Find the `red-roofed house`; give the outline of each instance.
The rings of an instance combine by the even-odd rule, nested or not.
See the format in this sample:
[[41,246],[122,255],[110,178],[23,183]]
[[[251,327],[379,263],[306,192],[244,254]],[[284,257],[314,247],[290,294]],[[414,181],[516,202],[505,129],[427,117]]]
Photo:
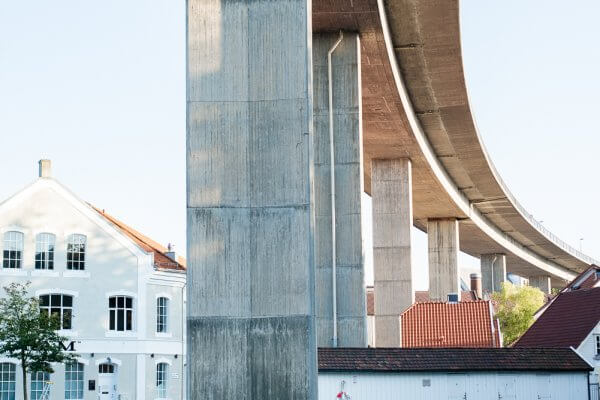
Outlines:
[[[596,278],[584,272],[570,284],[567,288],[551,301],[534,323],[514,345],[514,347],[561,347],[565,348],[572,347],[595,368],[592,379],[593,382],[597,382],[600,369],[600,287],[595,287],[595,283],[589,284]],[[577,282],[586,282],[587,288],[578,287]]]
[[400,318],[401,330],[401,347],[412,348],[452,348],[456,347],[473,348],[502,347],[502,340],[498,320],[494,318],[493,309],[490,301],[472,301],[455,303],[443,302],[432,302],[416,303],[402,313]]
[[[367,286],[366,294],[367,298],[367,315],[368,337],[368,343],[370,347],[375,347],[374,338],[375,324],[374,317],[375,313],[374,300],[374,288],[371,286]],[[477,301],[478,298],[475,290],[461,291],[461,302],[470,302]],[[430,302],[430,297],[428,291],[415,291],[415,303],[421,303]]]

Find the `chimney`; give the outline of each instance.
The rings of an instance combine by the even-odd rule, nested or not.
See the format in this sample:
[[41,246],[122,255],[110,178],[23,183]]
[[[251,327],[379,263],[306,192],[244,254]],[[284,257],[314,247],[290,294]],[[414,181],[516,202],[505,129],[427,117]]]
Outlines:
[[51,160],[45,159],[41,159],[43,160],[39,160],[39,178],[51,178],[52,174],[51,173]]
[[474,273],[470,274],[470,287],[471,291],[475,292],[476,295],[478,299],[483,299],[482,294],[482,279],[481,274],[477,273]]
[[165,253],[167,257],[176,262],[177,262],[177,256],[175,250],[174,252],[174,247],[170,242],[167,247],[168,251]]

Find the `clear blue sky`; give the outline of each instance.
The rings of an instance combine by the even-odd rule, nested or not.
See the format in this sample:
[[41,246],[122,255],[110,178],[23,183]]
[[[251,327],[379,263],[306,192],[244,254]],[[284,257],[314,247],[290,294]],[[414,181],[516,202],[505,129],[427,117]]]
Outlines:
[[[56,177],[85,200],[101,207],[164,244],[174,242],[181,253],[185,250],[185,1],[141,0],[86,2],[72,0],[42,1],[0,0],[0,168],[1,173],[0,200],[5,198],[36,178],[38,158],[52,158]],[[465,69],[474,112],[484,141],[502,177],[522,204],[551,230],[577,248],[582,237],[584,251],[600,259],[599,165],[597,155],[600,144],[597,120],[600,98],[600,50],[598,46],[600,2],[579,0],[575,6],[554,0],[461,1]],[[418,289],[426,287],[426,255],[424,234],[415,233],[415,259]],[[476,266],[476,262],[464,256],[462,263]]]

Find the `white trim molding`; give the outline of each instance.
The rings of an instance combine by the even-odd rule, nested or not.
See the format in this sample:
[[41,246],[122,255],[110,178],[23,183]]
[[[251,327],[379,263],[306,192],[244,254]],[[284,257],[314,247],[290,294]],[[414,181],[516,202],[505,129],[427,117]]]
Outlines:
[[25,270],[21,268],[0,268],[0,276],[27,276],[28,274],[28,270]]
[[63,277],[68,278],[91,278],[91,274],[89,271],[81,270],[65,270],[63,273]]
[[126,296],[134,298],[136,298],[138,297],[136,293],[134,292],[123,290],[118,290],[116,291],[106,292],[105,296],[107,299],[114,296]]
[[60,275],[59,271],[54,270],[42,269],[33,269],[35,270],[31,270],[31,274],[29,274],[33,277],[59,277]]
[[42,295],[57,294],[61,294],[68,295],[74,297],[79,297],[79,292],[77,291],[65,289],[55,288],[51,288],[47,289],[42,289],[36,290],[35,294],[36,298]]
[[98,366],[101,364],[105,363],[110,364],[114,364],[120,366],[122,365],[122,361],[119,359],[108,356],[97,360],[95,361],[95,365]]
[[159,298],[166,298],[170,301],[172,301],[172,295],[168,293],[164,292],[160,292],[155,294],[155,300],[157,300]]
[[155,365],[158,365],[160,363],[165,363],[169,365],[170,366],[172,366],[172,362],[171,360],[164,357],[159,357],[161,358],[155,358]]

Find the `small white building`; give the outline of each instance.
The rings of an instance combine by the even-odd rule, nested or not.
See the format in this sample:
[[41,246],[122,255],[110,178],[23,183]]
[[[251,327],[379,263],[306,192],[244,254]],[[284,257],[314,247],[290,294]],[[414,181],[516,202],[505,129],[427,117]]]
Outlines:
[[595,368],[590,376],[590,381],[597,394],[600,369],[600,266],[591,266],[572,281],[555,297],[544,306],[536,315],[536,321],[515,344],[516,347],[573,347],[589,363]]
[[384,348],[350,349],[333,349],[319,349],[319,375],[318,380],[319,400],[341,399],[364,400],[396,400],[400,399],[421,400],[519,400],[544,399],[588,400],[588,371],[592,368],[572,349],[463,348],[429,349]]
[[[0,226],[1,254],[0,285],[5,286],[12,282],[31,282],[31,294],[39,298],[42,311],[60,315],[62,320],[61,333],[69,338],[65,346],[79,355],[78,362],[67,365],[54,365],[55,372],[50,376],[40,373],[30,375],[30,399],[39,399],[45,381],[52,381],[50,399],[105,400],[183,399],[185,391],[184,371],[185,351],[185,262],[166,249],[105,213],[82,201],[50,176],[50,161],[40,161],[40,178],[0,205]],[[0,361],[0,398],[7,399],[21,398],[22,377],[18,361],[3,357]]]

